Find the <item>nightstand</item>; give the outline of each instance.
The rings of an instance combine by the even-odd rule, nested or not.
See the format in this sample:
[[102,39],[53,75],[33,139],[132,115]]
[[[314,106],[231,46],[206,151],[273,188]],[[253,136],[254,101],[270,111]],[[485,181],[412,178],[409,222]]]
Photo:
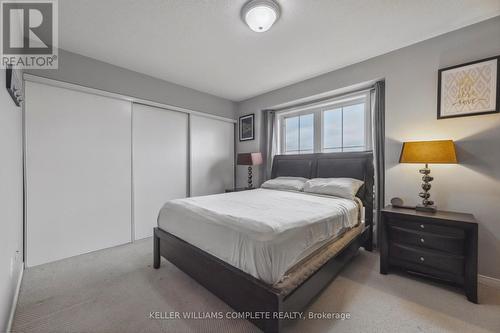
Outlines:
[[233,192],[237,192],[250,190],[257,189],[254,187],[250,188],[246,188],[247,187],[243,188],[239,188],[227,189],[224,191],[227,193]]
[[416,211],[411,209],[387,207],[382,210],[382,217],[380,225],[380,274],[386,274],[392,269],[398,269],[439,280],[443,282],[463,288],[469,301],[477,304],[477,266],[478,244],[478,226],[474,216],[470,214],[441,211],[434,213]]

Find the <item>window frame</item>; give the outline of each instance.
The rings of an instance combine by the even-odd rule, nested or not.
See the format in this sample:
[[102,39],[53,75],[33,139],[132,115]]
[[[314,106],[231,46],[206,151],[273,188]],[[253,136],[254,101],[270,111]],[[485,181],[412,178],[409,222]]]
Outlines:
[[[301,107],[300,109],[294,109],[277,112],[277,134],[279,154],[308,154],[300,152],[300,131],[299,134],[299,150],[296,152],[286,152],[286,140],[285,136],[286,130],[286,119],[304,115],[313,114],[314,120],[313,135],[313,153],[324,153],[324,137],[323,133],[324,125],[324,112],[334,109],[364,103],[365,126],[364,151],[368,151],[372,149],[371,144],[372,140],[371,135],[371,109],[370,90],[366,92],[340,97],[318,105],[313,104],[308,106]],[[345,148],[350,148],[342,145],[341,150],[343,152]]]

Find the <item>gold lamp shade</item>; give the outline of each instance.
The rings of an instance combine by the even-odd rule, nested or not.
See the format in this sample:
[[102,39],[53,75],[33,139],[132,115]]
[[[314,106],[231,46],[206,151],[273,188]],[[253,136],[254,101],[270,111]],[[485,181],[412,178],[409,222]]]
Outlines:
[[425,141],[407,142],[403,143],[400,159],[400,163],[415,163],[436,164],[457,163],[455,147],[453,140],[439,140],[437,141]]

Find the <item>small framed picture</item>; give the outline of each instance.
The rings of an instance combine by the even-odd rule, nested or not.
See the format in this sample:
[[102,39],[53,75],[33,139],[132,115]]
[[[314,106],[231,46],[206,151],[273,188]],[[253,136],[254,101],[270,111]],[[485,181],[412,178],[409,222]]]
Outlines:
[[500,113],[500,65],[499,67],[500,56],[490,58],[441,69],[438,72],[438,94],[437,119],[468,116],[493,113]]
[[241,116],[239,119],[239,141],[243,141],[254,140],[254,128],[255,130],[254,123],[254,114],[248,114],[250,115]]

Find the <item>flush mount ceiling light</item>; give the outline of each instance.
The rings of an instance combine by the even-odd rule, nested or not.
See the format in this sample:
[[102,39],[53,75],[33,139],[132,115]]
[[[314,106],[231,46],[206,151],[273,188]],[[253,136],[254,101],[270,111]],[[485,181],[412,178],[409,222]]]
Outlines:
[[244,5],[242,9],[241,15],[243,20],[250,28],[252,30],[256,32],[264,32],[270,29],[279,17],[280,13],[280,7],[275,1],[271,0],[251,0]]

